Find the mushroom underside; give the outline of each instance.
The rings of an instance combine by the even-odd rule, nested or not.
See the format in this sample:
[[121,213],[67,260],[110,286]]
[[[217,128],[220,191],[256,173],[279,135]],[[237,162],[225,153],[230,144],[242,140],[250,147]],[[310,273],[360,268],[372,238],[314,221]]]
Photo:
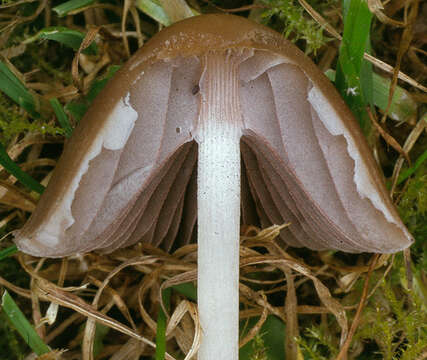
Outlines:
[[[373,251],[366,244],[365,240],[356,232],[349,235],[343,234],[331,220],[312,204],[310,197],[300,186],[299,182],[273,153],[264,140],[254,135],[241,137],[242,180],[241,223],[266,227],[275,224],[289,223],[289,226],[282,230],[279,238],[282,244],[297,247],[306,247],[316,250],[323,250],[333,248],[349,252]],[[197,142],[191,141],[181,146],[164,166],[158,170],[159,176],[143,190],[135,201],[133,206],[128,208],[122,215],[120,224],[114,229],[110,228],[105,231],[92,246],[84,250],[89,251],[95,248],[108,252],[131,245],[141,240],[169,251],[174,248],[196,241],[197,212],[196,185],[197,173]]]
[[[298,180],[283,165],[279,159],[274,159],[274,155],[265,155],[271,151],[263,140],[252,135],[241,137],[242,180],[241,223],[265,227],[275,224],[289,223],[289,226],[282,230],[279,238],[282,244],[297,247],[307,247],[317,251],[333,248],[349,252],[373,251],[359,233],[345,234],[321,210],[311,203],[310,196],[301,188]],[[107,252],[131,245],[141,240],[169,251],[174,248],[196,241],[197,217],[196,181],[197,177],[197,143],[193,141],[181,146],[166,165],[159,170],[161,177],[153,184],[148,185],[125,215],[122,222],[111,234],[108,238],[100,237],[107,246],[101,248],[97,242],[97,248]]]
[[[380,210],[384,206],[368,194],[361,192],[356,180],[361,178],[371,185],[370,177],[356,166],[363,156],[349,153],[349,137],[345,134],[334,134],[325,122],[325,116],[332,121],[340,122],[335,113],[321,114],[309,93],[316,87],[300,68],[279,55],[266,51],[250,51],[243,57],[240,66],[239,93],[243,132],[240,142],[242,164],[241,197],[241,222],[264,227],[274,224],[291,223],[280,233],[280,241],[291,246],[300,247],[304,246],[315,250],[334,249],[350,252],[394,252],[406,247],[410,241],[399,219]],[[192,133],[196,129],[199,104],[204,95],[204,85],[200,80],[203,70],[197,56],[157,62],[141,73],[140,78],[134,80],[127,94],[127,100],[139,116],[125,146],[115,151],[103,149],[98,156],[91,160],[76,192],[84,193],[95,187],[101,175],[95,173],[95,164],[101,164],[100,157],[106,157],[114,159],[112,167],[103,167],[106,181],[100,184],[105,197],[101,203],[85,205],[86,212],[76,201],[71,205],[75,224],[90,215],[90,221],[77,232],[72,227],[64,229],[65,239],[54,248],[43,245],[42,234],[32,246],[32,238],[25,235],[34,231],[29,224],[16,239],[18,246],[35,255],[60,256],[97,249],[109,252],[135,243],[141,240],[168,250],[195,240],[197,216],[197,144]],[[155,108],[148,108],[149,102]]]

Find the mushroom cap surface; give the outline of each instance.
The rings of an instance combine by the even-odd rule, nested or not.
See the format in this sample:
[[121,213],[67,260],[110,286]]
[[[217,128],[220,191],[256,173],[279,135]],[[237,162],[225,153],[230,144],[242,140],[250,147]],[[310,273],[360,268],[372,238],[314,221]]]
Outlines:
[[314,249],[334,249],[352,252],[396,252],[409,246],[413,240],[398,215],[390,199],[379,170],[357,122],[333,86],[310,59],[277,32],[241,17],[221,14],[212,14],[189,18],[162,30],[136,52],[99,94],[75,130],[58,163],[51,180],[36,209],[22,229],[15,233],[15,242],[20,250],[36,256],[58,257],[100,249],[108,252],[141,240],[170,249],[173,243],[184,244],[194,239],[197,217],[196,180],[197,146],[194,137],[197,131],[198,111],[208,87],[203,80],[203,58],[213,52],[224,54],[224,62],[231,53],[242,54],[239,69],[241,115],[243,123],[243,135],[241,139],[242,165],[242,222],[266,226],[275,223],[291,222],[290,226],[282,232],[280,238],[286,244]]

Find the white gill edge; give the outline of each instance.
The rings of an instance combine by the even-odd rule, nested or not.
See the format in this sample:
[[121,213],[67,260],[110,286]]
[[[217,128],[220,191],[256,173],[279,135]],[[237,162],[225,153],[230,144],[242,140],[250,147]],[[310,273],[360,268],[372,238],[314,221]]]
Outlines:
[[[402,230],[408,239],[412,239],[412,236],[402,224],[388,209],[377,192],[374,181],[370,178],[369,173],[363,160],[358,156],[359,152],[354,140],[345,126],[333,108],[324,96],[320,89],[319,89],[311,82],[312,86],[308,93],[308,100],[318,114],[319,118],[330,133],[335,136],[343,135],[347,143],[347,148],[350,156],[354,161],[354,180],[359,195],[363,198],[368,198],[376,209],[383,213],[388,222],[395,224]],[[274,67],[283,64],[300,66],[288,58],[281,56],[268,56],[269,51],[265,51],[264,55],[253,72],[245,71],[240,71],[240,77],[242,81],[249,82],[254,80],[265,72]],[[325,116],[325,114],[333,114],[333,116]],[[260,52],[264,50],[257,50]],[[306,75],[309,80],[311,79]]]
[[74,198],[75,193],[78,188],[81,179],[88,170],[90,161],[100,154],[103,148],[110,150],[118,150],[124,147],[133,129],[136,119],[137,121],[138,114],[132,107],[129,101],[130,95],[128,92],[125,97],[121,98],[107,118],[105,122],[80,165],[77,175],[73,178],[69,188],[62,198],[54,206],[58,209],[52,212],[52,215],[45,224],[41,224],[38,237],[43,239],[44,243],[48,246],[56,246],[60,240],[60,235],[74,223],[71,208]]
[[359,195],[363,198],[368,198],[376,209],[383,213],[387,221],[396,225],[405,232],[409,239],[410,235],[398,220],[389,210],[379,195],[376,188],[375,183],[371,176],[369,171],[359,153],[355,140],[339,117],[334,109],[320,90],[314,84],[308,93],[308,100],[318,115],[323,124],[332,135],[336,136],[343,135],[347,143],[347,150],[349,155],[354,161],[354,181]]

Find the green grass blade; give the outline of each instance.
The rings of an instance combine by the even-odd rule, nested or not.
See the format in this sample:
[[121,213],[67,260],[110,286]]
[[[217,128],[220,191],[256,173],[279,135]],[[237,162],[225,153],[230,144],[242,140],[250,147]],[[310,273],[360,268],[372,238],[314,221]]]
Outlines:
[[427,160],[427,151],[426,149],[422,155],[418,157],[413,166],[400,173],[399,177],[398,178],[397,184],[401,184],[403,182],[417,171],[420,166]]
[[[286,359],[285,348],[285,342],[286,331],[285,324],[280,319],[273,315],[269,315],[255,338],[243,346],[239,351],[239,359],[242,360],[265,359],[272,360],[279,360]],[[249,328],[253,326],[259,318],[251,318],[249,321]]]
[[[166,351],[166,323],[167,319],[166,315],[160,306],[157,324],[156,343],[156,347],[155,360],[164,360]],[[169,310],[171,293],[172,289],[168,288],[163,291],[162,297],[164,306],[165,306],[166,310]]]
[[57,98],[51,98],[49,101],[52,107],[61,126],[64,130],[65,131],[65,135],[67,138],[71,137],[73,130],[73,129],[65,112],[62,106],[58,100]]
[[79,122],[86,112],[92,102],[99,93],[119,69],[121,67],[118,65],[112,65],[107,69],[107,73],[102,78],[95,80],[92,84],[86,97],[82,100],[69,102],[65,107],[65,110],[74,118],[76,122]]
[[96,324],[96,328],[94,341],[93,348],[93,358],[97,358],[104,348],[104,343],[103,343],[105,338],[108,334],[110,330],[110,328],[104,325],[97,323]]
[[7,65],[0,60],[0,91],[4,92],[8,96],[19,105],[28,112],[31,116],[38,118],[39,114],[35,111],[36,107],[34,99],[32,95],[24,85],[7,66]]
[[185,0],[156,0],[162,7],[171,23],[174,23],[193,16],[199,15],[198,12],[190,8]]
[[188,299],[195,302],[197,301],[197,289],[193,282],[187,282],[189,283],[184,283],[172,286],[171,288],[176,291],[183,295]]
[[0,261],[12,255],[18,251],[17,247],[14,245],[0,251]]
[[[35,35],[27,39],[22,43],[27,44],[39,40],[52,40],[60,43],[73,49],[77,51],[79,48],[85,36],[85,34],[79,31],[60,26],[53,27],[48,27],[43,29]],[[95,42],[92,42],[86,49],[82,51],[84,54],[91,55],[96,55],[98,51],[97,47]]]
[[166,12],[160,4],[155,1],[151,0],[136,0],[136,7],[149,16],[161,24],[165,26],[169,26],[171,24],[171,20],[169,18]]
[[[389,116],[396,121],[407,121],[416,115],[417,109],[417,104],[406,90],[399,86],[396,86],[389,113]],[[381,110],[386,111],[388,102],[389,91],[391,84],[391,80],[373,72],[373,104],[381,109]],[[324,74],[334,83],[336,76],[336,72],[329,68]]]
[[10,158],[2,144],[0,144],[0,163],[5,169],[19,180],[23,184],[30,189],[39,193],[40,194],[45,190],[44,186],[42,185],[29,175],[26,173]]
[[[388,116],[397,121],[407,121],[415,116],[417,111],[417,104],[406,90],[399,86],[396,85],[391,104],[388,114]],[[391,78],[386,78],[374,73],[374,77],[373,96],[375,105],[384,111],[386,111],[387,107],[391,82]]]
[[[360,81],[361,87],[363,91],[364,98],[366,105],[373,106],[373,80],[374,82],[373,76],[374,72],[373,71],[373,66],[371,62],[365,60],[363,54],[362,54],[360,74]],[[371,53],[371,45],[370,34],[369,32],[366,43],[366,53]],[[365,110],[364,114],[367,112]],[[370,120],[369,123],[370,125]]]
[[100,78],[95,80],[92,84],[87,95],[87,100],[91,103],[105,86],[108,82],[120,68],[122,66],[118,65],[113,65],[109,66],[105,75]]
[[361,126],[365,133],[369,132],[370,121],[366,111],[366,107],[371,104],[373,94],[372,87],[372,72],[371,65],[367,64],[363,57],[365,51],[369,51],[370,32],[372,16],[365,0],[344,0],[344,31],[337,64],[336,81],[335,83],[337,88],[350,108],[358,119]]
[[[167,316],[160,307],[157,322],[156,347],[155,360],[164,360],[165,356],[166,348],[166,326]],[[173,286],[164,290],[162,295],[163,303],[166,309],[169,310],[170,306],[170,300],[172,289],[180,293],[185,296],[189,299],[195,301],[197,300],[196,289],[193,283],[189,282]]]
[[26,318],[12,298],[6,290],[3,294],[2,299],[1,306],[4,313],[13,326],[17,330],[24,340],[37,355],[40,356],[50,352],[49,346],[44,343],[37,333],[33,327]]
[[67,15],[70,12],[91,4],[95,2],[95,0],[71,0],[63,3],[57,6],[52,9],[54,11],[58,14],[59,17],[63,17]]

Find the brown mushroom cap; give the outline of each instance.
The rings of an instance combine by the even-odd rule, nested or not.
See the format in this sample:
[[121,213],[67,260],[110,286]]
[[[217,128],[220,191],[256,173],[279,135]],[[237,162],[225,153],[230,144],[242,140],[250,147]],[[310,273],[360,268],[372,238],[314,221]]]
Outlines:
[[99,249],[109,251],[143,240],[169,249],[176,238],[182,245],[192,239],[196,222],[196,179],[197,145],[194,140],[197,125],[200,102],[208,87],[203,81],[203,58],[214,52],[223,54],[225,62],[230,53],[242,53],[239,69],[241,115],[243,120],[242,155],[242,221],[267,226],[273,223],[292,222],[282,233],[280,239],[293,246],[304,246],[314,249],[336,249],[351,252],[395,252],[410,246],[412,238],[401,221],[389,197],[380,173],[357,123],[331,83],[299,49],[272,30],[241,17],[214,14],[190,18],[166,28],[156,35],[125,64],[99,95],[75,130],[35,211],[25,226],[15,234],[15,241],[22,251],[38,256],[62,256]]

